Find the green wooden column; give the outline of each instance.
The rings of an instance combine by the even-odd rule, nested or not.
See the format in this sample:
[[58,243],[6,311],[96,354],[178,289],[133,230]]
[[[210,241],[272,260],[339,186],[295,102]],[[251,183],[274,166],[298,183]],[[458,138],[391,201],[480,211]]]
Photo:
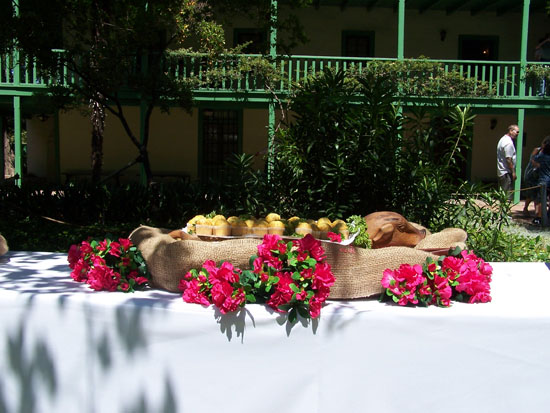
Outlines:
[[[147,103],[141,95],[140,102],[140,121],[139,125],[140,129],[140,144],[143,145],[145,140],[145,120],[147,109]],[[148,56],[143,53],[141,57],[141,70],[143,75],[146,76],[148,68]],[[147,178],[143,161],[140,165],[140,182],[144,187],[147,186]],[[148,8],[148,3],[146,3],[145,7]]]
[[[524,0],[523,3],[522,29],[521,36],[520,61],[520,72],[519,76],[520,80],[519,91],[519,96],[521,100],[525,97],[526,81],[525,75],[526,71],[527,55],[527,44],[529,28],[529,18],[530,0]],[[520,201],[520,193],[522,178],[522,161],[523,143],[524,131],[525,109],[522,108],[518,109],[517,122],[520,132],[517,138],[516,151],[517,149],[516,162],[516,174],[517,178],[514,185],[515,192],[513,200],[515,204]]]
[[13,99],[14,130],[14,139],[15,147],[14,151],[15,165],[15,173],[17,178],[15,180],[15,184],[20,187],[22,182],[22,150],[21,127],[21,100],[20,96],[14,96]]
[[[140,105],[140,144],[144,145],[143,144],[145,140],[145,120],[147,109],[147,103],[141,98]],[[140,165],[140,182],[145,188],[147,185],[147,178],[143,162]]]
[[[15,147],[14,151],[15,163],[15,173],[18,177],[15,181],[16,186],[21,186],[22,180],[22,150],[21,127],[21,100],[20,96],[13,96],[13,103],[14,125],[14,139]],[[16,46],[13,53],[13,66],[14,86],[19,86],[21,78],[19,59],[19,51]],[[19,16],[19,0],[13,0],[13,5],[15,16]]]
[[1,115],[0,118],[0,133],[2,137],[2,149],[0,152],[0,173],[1,171],[0,182],[4,181],[5,175],[5,162],[4,141],[4,119]]
[[405,0],[399,0],[398,11],[398,22],[397,45],[397,58],[403,61],[404,57],[404,36],[405,14]]
[[[275,128],[275,102],[272,95],[268,107],[268,126],[267,175],[268,180],[270,180],[273,172],[274,160],[274,150]],[[274,66],[277,55],[277,50],[276,46],[277,40],[277,30],[276,25],[277,21],[278,5],[277,0],[271,0],[270,19],[270,34],[269,38],[270,48],[269,54]]]
[[59,116],[59,110],[56,110],[54,114],[54,157],[55,169],[54,173],[55,177],[55,182],[59,184],[61,183],[60,160],[60,139]]
[[[398,60],[404,60],[404,42],[405,38],[404,34],[405,18],[405,0],[399,0],[398,9],[398,19],[397,42],[397,56]],[[403,107],[401,103],[398,108],[398,112],[401,116],[403,113]],[[403,137],[403,132],[404,131],[400,130],[400,139],[404,138]],[[401,156],[398,152],[395,156]],[[399,87],[399,92],[401,92],[401,87]]]

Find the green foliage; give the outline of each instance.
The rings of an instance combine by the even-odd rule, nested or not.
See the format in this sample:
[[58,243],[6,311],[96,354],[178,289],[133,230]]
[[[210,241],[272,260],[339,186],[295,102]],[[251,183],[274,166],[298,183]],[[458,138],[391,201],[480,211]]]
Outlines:
[[358,232],[358,233],[354,240],[353,245],[364,248],[372,248],[372,241],[369,236],[367,232],[367,226],[364,217],[357,215],[352,215],[346,219],[350,235]]
[[271,192],[264,173],[253,168],[254,156],[246,154],[235,154],[226,161],[224,177],[221,198],[225,209],[235,214],[250,214],[254,216],[258,216],[265,215],[270,207],[269,202],[269,193]]
[[[270,198],[253,191],[246,202],[245,189],[253,181],[243,184],[241,204],[235,205],[231,192],[222,197],[223,190],[215,194],[209,187],[197,184],[167,183],[146,189],[139,185],[103,186],[99,189],[89,184],[41,187],[4,185],[0,187],[0,231],[6,238],[12,250],[50,251],[67,252],[71,244],[76,244],[90,237],[97,239],[127,237],[140,223],[167,228],[181,228],[188,220],[199,212],[210,211],[228,211],[233,208],[245,208],[250,205],[258,211],[279,210],[284,204],[267,206],[265,198]],[[518,234],[510,224],[510,202],[504,192],[476,185],[464,185],[441,204],[411,208],[403,213],[412,221],[420,222],[415,216],[427,217],[422,223],[434,232],[451,227],[463,228],[468,234],[467,246],[480,257],[489,262],[502,261],[550,261],[550,245],[547,237],[538,236],[532,237]]]
[[469,77],[462,73],[458,64],[446,69],[443,63],[424,60],[422,56],[418,59],[412,60],[382,61],[376,60],[369,63],[362,73],[354,74],[359,78],[365,77],[369,78],[374,74],[378,76],[386,76],[397,85],[397,96],[451,96],[456,97],[495,96],[498,84],[479,80],[475,76]]
[[[312,216],[313,212],[333,218],[353,215],[365,208],[376,209],[376,204],[388,201],[388,191],[375,192],[389,181],[388,172],[393,171],[396,160],[395,153],[399,139],[398,130],[402,120],[392,104],[393,85],[384,76],[350,83],[343,72],[325,71],[323,75],[309,80],[299,88],[290,105],[290,109],[296,114],[295,121],[279,131],[276,141],[274,183],[282,192],[286,204],[300,216]],[[370,206],[363,204],[368,197]]]
[[[348,79],[343,72],[325,71],[321,76],[312,78],[299,88],[289,107],[296,113],[295,121],[277,134],[274,182],[283,203],[295,214],[303,216],[324,215],[335,218],[352,215],[362,215],[379,210],[394,210],[418,222],[427,222],[433,213],[450,198],[453,188],[461,182],[457,177],[464,176],[465,160],[470,147],[473,117],[468,109],[441,105],[435,110],[415,109],[404,119],[399,108],[393,105],[396,89],[395,83],[385,74],[367,74],[356,81]],[[428,204],[431,208],[417,208]]]

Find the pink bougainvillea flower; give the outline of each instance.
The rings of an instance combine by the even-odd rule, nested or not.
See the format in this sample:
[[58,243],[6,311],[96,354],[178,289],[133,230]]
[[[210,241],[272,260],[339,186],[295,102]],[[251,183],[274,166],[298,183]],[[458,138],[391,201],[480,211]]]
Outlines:
[[[139,251],[131,252],[125,248],[130,248],[132,244],[128,239],[120,238],[118,242],[105,239],[99,242],[90,240],[84,241],[79,245],[71,245],[68,254],[69,267],[73,269],[70,276],[76,281],[87,282],[92,289],[100,291],[119,291],[130,292],[138,287],[143,288],[148,282],[147,273]],[[137,283],[130,282],[133,278]]]
[[471,296],[468,302],[471,303],[486,303],[491,301],[492,299],[489,292],[487,291],[480,291]]
[[290,272],[281,272],[276,274],[279,278],[279,282],[275,286],[275,290],[271,296],[267,301],[267,305],[279,312],[283,312],[279,308],[280,305],[287,304],[292,298],[293,292],[289,285],[293,283]]
[[88,278],[88,282],[91,288],[97,291],[116,291],[120,274],[116,272],[112,269],[108,267],[102,266],[98,266],[93,268],[89,271]]
[[209,272],[207,273],[214,272],[218,269],[217,268],[216,263],[212,260],[208,260],[204,262],[202,266],[204,268]]
[[81,244],[80,249],[82,254],[85,255],[91,254],[93,251],[93,250],[89,242],[85,241],[84,240]]
[[302,301],[306,299],[307,297],[307,292],[305,290],[303,290],[299,292],[295,295],[296,300]]
[[99,256],[95,255],[94,254],[91,258],[92,263],[94,267],[106,266],[106,263],[104,259]]
[[308,252],[304,251],[300,251],[296,257],[299,262],[302,262],[308,259],[309,257],[309,256]]
[[145,277],[139,276],[135,278],[136,283],[139,285],[143,285],[147,283],[148,281],[149,280]]
[[273,255],[272,251],[279,251],[279,242],[283,240],[279,235],[273,234],[265,234],[263,240],[263,241],[257,248],[258,256],[267,259]]
[[314,271],[312,268],[306,268],[300,272],[300,275],[305,279],[309,279],[313,277]]
[[293,241],[294,245],[298,247],[299,251],[309,251],[311,256],[312,257],[319,262],[324,260],[326,258],[324,254],[324,249],[323,249],[320,241],[314,238],[311,234],[308,234],[302,238],[298,240]]
[[96,247],[98,251],[106,251],[108,248],[108,241],[106,240],[104,240],[99,242],[97,247]]
[[337,234],[333,232],[328,232],[327,235],[330,241],[334,242],[338,242],[339,243],[342,241],[341,234]]
[[314,273],[315,277],[314,282],[314,288],[325,287],[330,287],[334,284],[335,280],[333,273],[332,273],[330,264],[326,263],[317,263],[315,267],[315,271]]
[[68,252],[68,257],[69,267],[73,270],[76,264],[80,259],[81,258],[81,254],[80,247],[76,245],[71,245]]
[[211,304],[207,297],[200,291],[201,287],[197,279],[188,280],[182,279],[179,284],[179,288],[183,293],[182,297],[185,302],[190,303],[195,303],[207,306]]
[[217,306],[222,314],[234,311],[244,302],[245,296],[242,290],[239,289],[235,292],[233,288],[228,282],[221,281],[217,283],[212,285],[211,293],[212,299],[212,303]]
[[310,301],[309,308],[309,312],[310,316],[314,319],[319,317],[322,306],[322,302],[314,298]]
[[132,243],[128,238],[119,238],[118,242],[119,242],[122,247],[124,251],[128,251],[133,244]]
[[87,274],[90,268],[87,262],[82,258],[81,257],[74,265],[73,270],[70,275],[74,280],[78,282],[82,282],[86,281],[88,277]]
[[121,255],[121,249],[120,251],[121,246],[118,242],[114,241],[112,242],[111,243],[109,249],[109,254],[116,257],[120,257]]
[[208,279],[211,284],[224,281],[230,283],[235,283],[239,281],[239,276],[240,270],[234,268],[230,262],[223,262],[219,268],[214,266],[208,269],[209,275]]
[[219,307],[221,313],[224,314],[235,311],[243,305],[245,301],[245,295],[243,289],[237,289],[231,296],[227,296],[223,302]]
[[417,264],[415,265],[401,264],[399,268],[393,271],[388,269],[384,271],[381,283],[398,301],[397,301],[399,305],[405,305],[409,303],[418,304],[418,298],[416,293],[417,287],[423,285],[424,279],[422,266]]

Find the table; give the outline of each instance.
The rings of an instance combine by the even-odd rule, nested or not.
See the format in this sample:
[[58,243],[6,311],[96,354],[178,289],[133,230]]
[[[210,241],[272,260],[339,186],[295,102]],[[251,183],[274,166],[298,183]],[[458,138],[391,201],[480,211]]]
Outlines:
[[550,304],[550,272],[545,263],[493,263],[492,303],[480,304],[454,303],[451,308],[410,308],[381,303],[375,300],[330,301],[323,309],[319,321],[289,325],[284,317],[260,305],[248,305],[243,311],[223,316],[210,307],[184,303],[180,295],[152,289],[132,294],[97,292],[71,280],[65,254],[13,251],[0,258],[0,411],[11,412],[338,412],[546,412],[550,403]]

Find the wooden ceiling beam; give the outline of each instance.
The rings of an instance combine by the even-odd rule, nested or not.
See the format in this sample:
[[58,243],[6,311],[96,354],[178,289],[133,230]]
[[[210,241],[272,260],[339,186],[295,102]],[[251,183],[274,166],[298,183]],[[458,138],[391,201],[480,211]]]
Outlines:
[[446,8],[446,14],[449,15],[453,14],[453,13],[461,7],[467,4],[468,2],[469,1],[460,0],[456,0],[458,1],[450,2],[450,3]]
[[486,0],[481,4],[471,7],[470,14],[473,16],[486,9],[490,6],[494,4],[499,2],[501,0]]
[[421,14],[429,9],[441,1],[442,0],[427,0],[420,4],[418,8],[418,12]]
[[376,4],[378,0],[369,0],[368,2],[367,0],[366,7],[367,11],[371,11],[374,7]]

